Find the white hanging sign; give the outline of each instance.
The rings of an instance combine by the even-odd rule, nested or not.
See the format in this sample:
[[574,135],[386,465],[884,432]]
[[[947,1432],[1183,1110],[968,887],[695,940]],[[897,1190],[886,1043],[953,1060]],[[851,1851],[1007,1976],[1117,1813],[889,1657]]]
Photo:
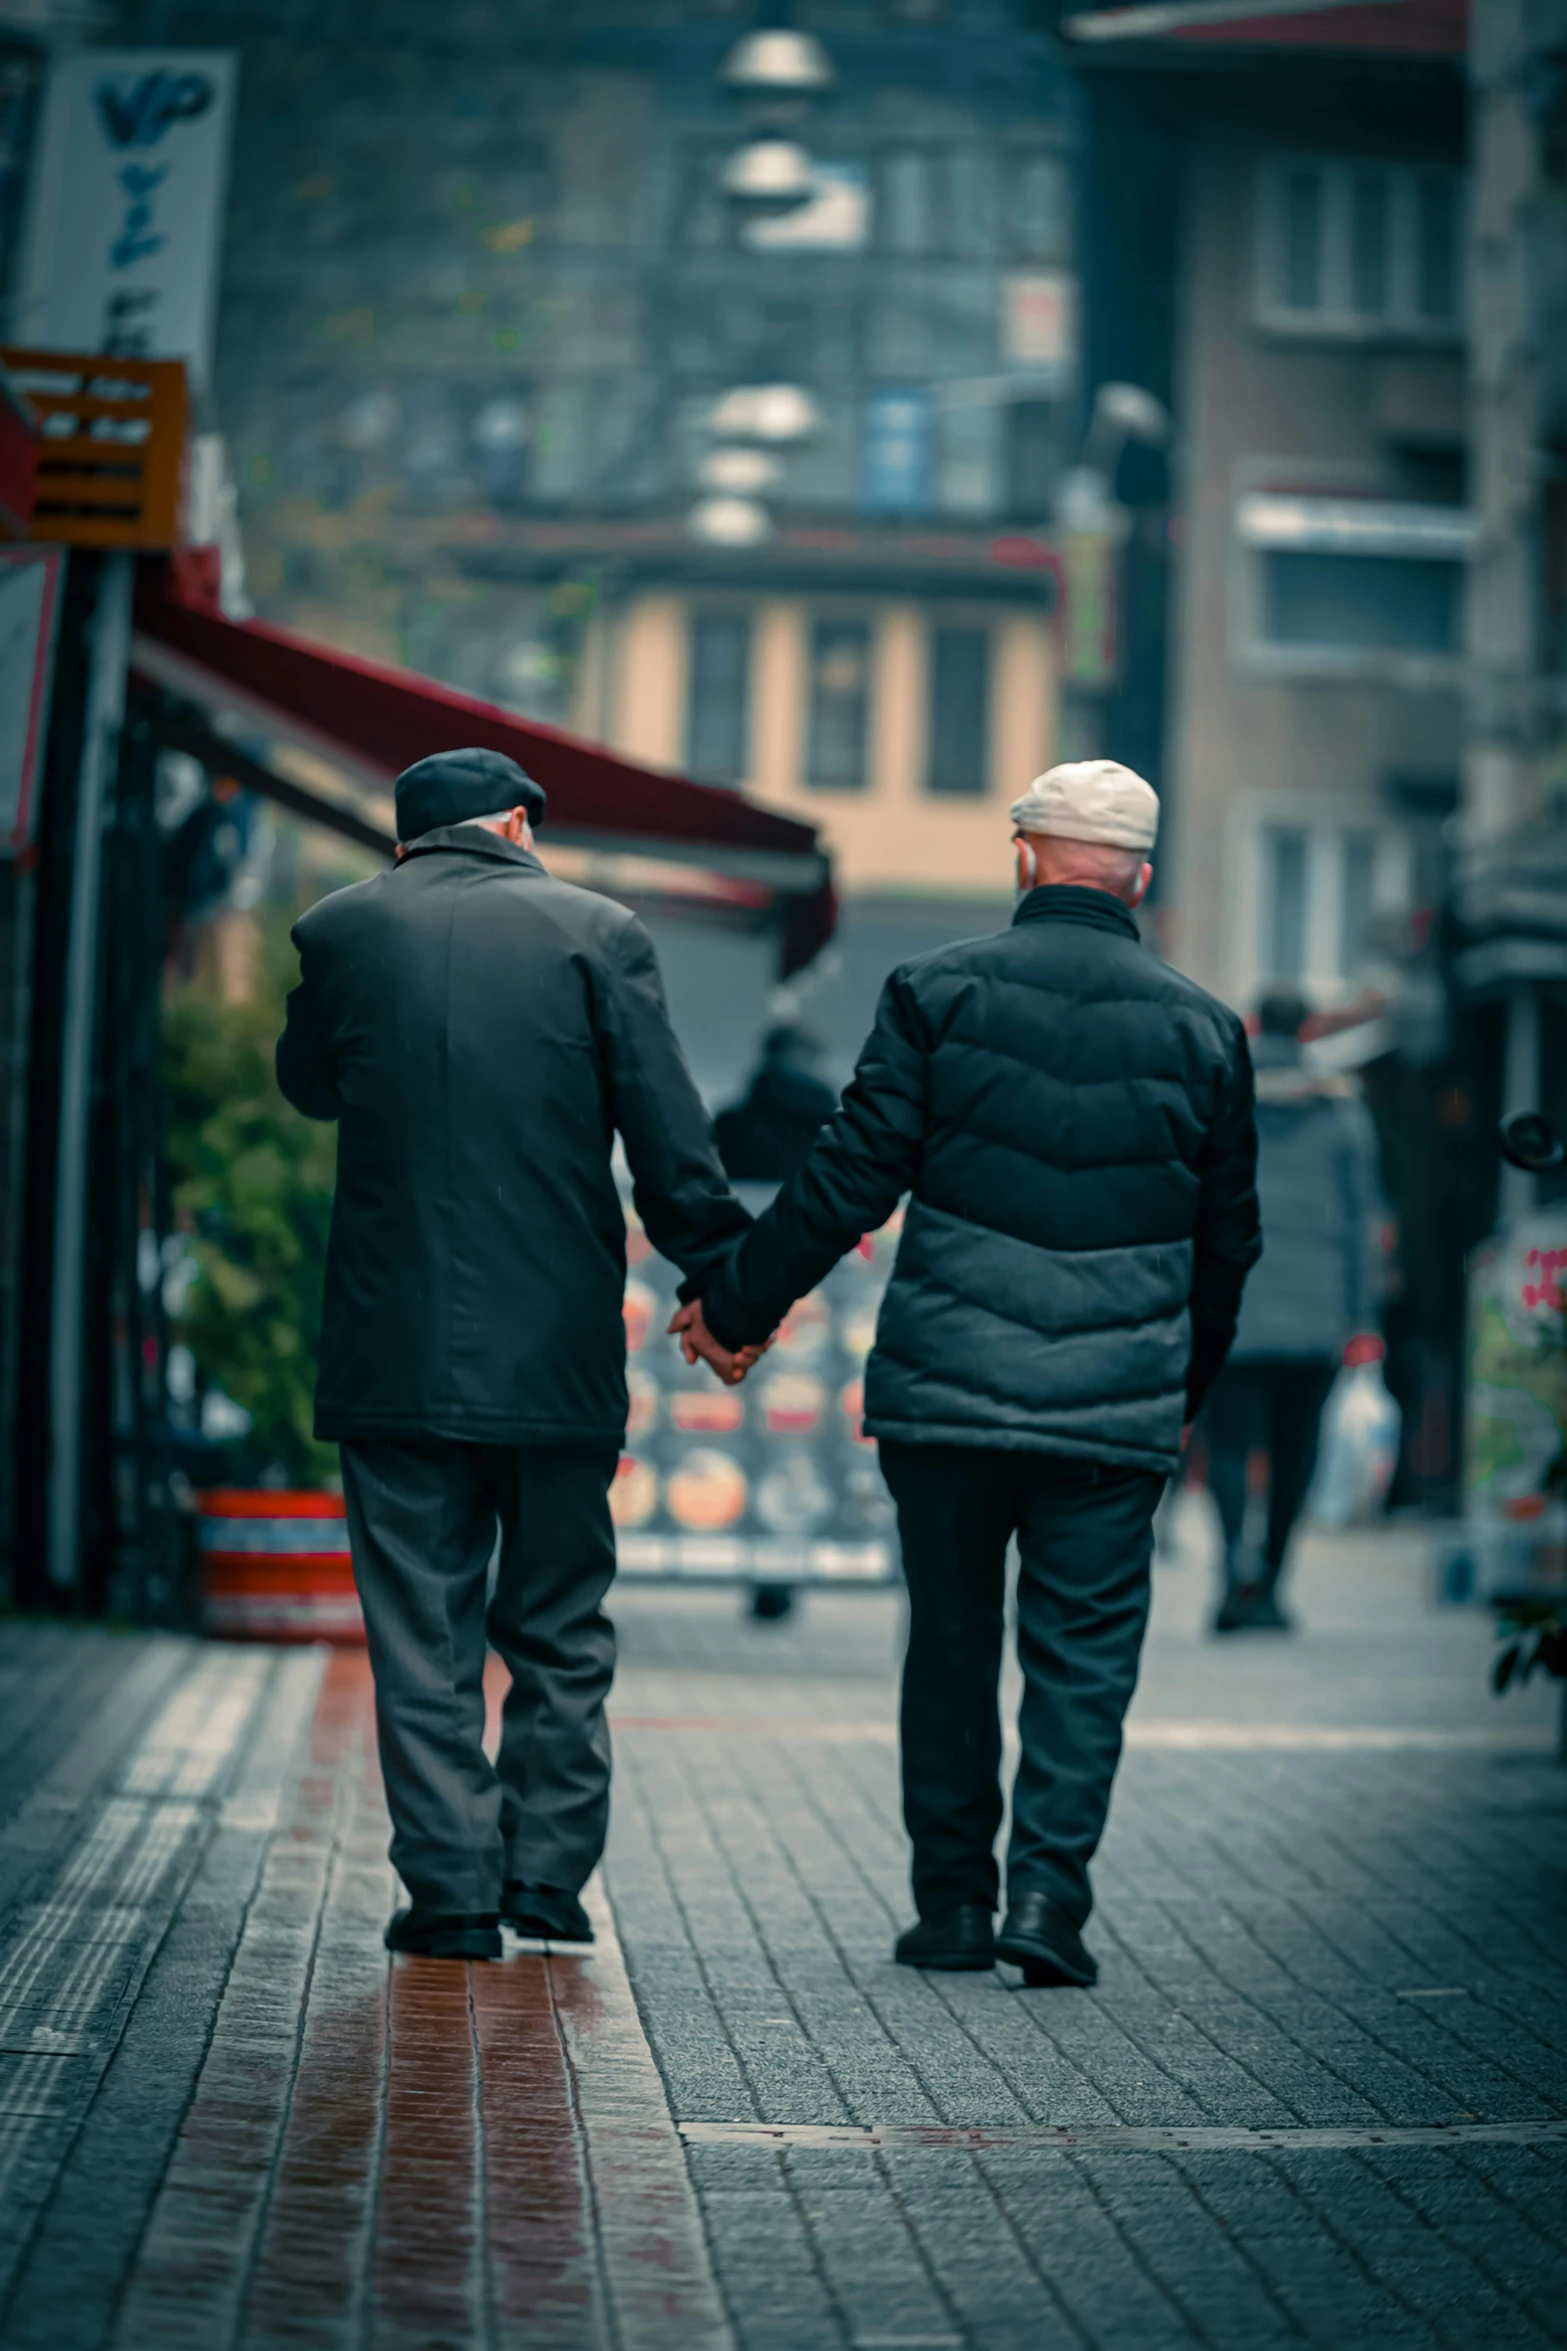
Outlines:
[[231,51],[102,48],[75,52],[56,66],[50,79],[30,214],[17,340],[35,349],[184,360],[197,386],[207,379],[213,336],[237,60]]

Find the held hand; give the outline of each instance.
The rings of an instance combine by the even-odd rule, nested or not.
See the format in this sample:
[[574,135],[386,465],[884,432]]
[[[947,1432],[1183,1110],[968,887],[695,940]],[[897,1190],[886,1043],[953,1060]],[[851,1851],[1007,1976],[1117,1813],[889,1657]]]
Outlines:
[[738,1385],[772,1344],[771,1339],[732,1351],[723,1347],[708,1329],[700,1301],[694,1300],[676,1309],[668,1333],[679,1336],[685,1361],[693,1366],[698,1360],[705,1361],[723,1384]]

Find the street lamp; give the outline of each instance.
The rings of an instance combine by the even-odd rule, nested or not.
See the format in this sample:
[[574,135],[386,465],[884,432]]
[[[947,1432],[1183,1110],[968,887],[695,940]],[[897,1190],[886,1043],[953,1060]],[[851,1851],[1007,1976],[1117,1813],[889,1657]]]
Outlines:
[[781,469],[778,459],[760,448],[745,446],[716,447],[705,456],[700,467],[700,480],[705,488],[743,496],[752,495],[772,487],[778,480]]
[[766,510],[750,498],[718,495],[702,499],[691,510],[687,518],[687,528],[691,536],[706,544],[729,548],[752,547],[765,542],[772,534],[772,522]]
[[811,154],[794,140],[764,133],[736,149],[726,161],[719,179],[722,192],[730,202],[750,216],[778,216],[800,208],[817,192]]
[[826,93],[836,79],[827,51],[813,35],[787,29],[768,29],[749,32],[731,50],[719,71],[720,82],[739,97],[768,104],[809,101]]
[[816,401],[803,387],[787,384],[740,386],[721,396],[707,416],[708,429],[718,437],[781,446],[803,441],[816,431],[821,420]]

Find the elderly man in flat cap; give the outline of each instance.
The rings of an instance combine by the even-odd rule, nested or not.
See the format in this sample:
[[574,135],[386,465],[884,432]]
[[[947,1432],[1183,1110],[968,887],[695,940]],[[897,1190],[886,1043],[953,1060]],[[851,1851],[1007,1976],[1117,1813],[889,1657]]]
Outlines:
[[[895,1946],[900,1962],[935,1969],[987,1969],[999,1954],[1037,1984],[1088,1985],[1098,1970],[1081,1937],[1091,1904],[1089,1864],[1102,1834],[1148,1612],[1153,1513],[1190,1423],[1231,1342],[1245,1274],[1259,1253],[1252,1073],[1237,1016],[1142,948],[1134,912],[1149,884],[1159,805],[1148,783],[1112,761],[1056,766],[1012,808],[1019,901],[1010,929],[929,954],[893,972],[842,1107],[718,1276],[688,1283],[681,1317],[693,1345],[755,1341],[906,1193],[912,1196],[866,1379],[865,1420],[897,1506],[910,1615],[901,1707],[902,1780],[918,1920]],[[1006,1553],[1015,1535],[1020,1553],[1017,1617],[1023,1691],[1004,1922],[995,1935],[1002,1742],[998,1716]]]
[[[607,1496],[625,1429],[625,1224],[610,1164],[615,1130],[623,1136],[638,1209],[655,1246],[702,1282],[749,1223],[723,1176],[709,1122],[670,1027],[651,942],[640,923],[608,899],[554,880],[531,850],[546,795],[511,759],[484,749],[426,758],[397,781],[398,864],[387,874],[325,898],[294,929],[302,969],[276,1059],[281,1090],[308,1116],[338,1120],[340,1138],[316,1394],[316,1433],[340,1443],[352,1552],[368,1635],[394,1863],[412,1899],[387,1928],[391,1948],[446,1957],[500,1957],[499,1919],[532,1936],[591,1939],[579,1892],[603,1850],[611,1759],[604,1709],[613,1669],[614,1633],[602,1607],[616,1560]],[[511,1672],[497,1768],[483,1754],[485,1632]],[[499,1531],[499,1576],[486,1624],[487,1570]],[[715,1369],[734,1377],[746,1364],[714,1349]]]

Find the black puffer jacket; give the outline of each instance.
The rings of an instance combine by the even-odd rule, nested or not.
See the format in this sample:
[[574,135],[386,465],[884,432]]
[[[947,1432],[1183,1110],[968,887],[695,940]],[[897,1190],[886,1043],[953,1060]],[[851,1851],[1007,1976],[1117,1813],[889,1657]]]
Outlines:
[[1174,1467],[1181,1433],[1228,1349],[1246,1271],[1259,1254],[1252,1074],[1242,1025],[1232,1012],[1143,950],[1129,910],[1100,890],[1047,885],[1022,901],[1010,930],[921,957],[892,974],[849,1092],[805,1162],[702,1295],[710,1328],[728,1345],[759,1337],[866,1231],[879,1227],[904,1192],[913,1193],[867,1376],[865,1427],[876,1438],[1037,1450],[1159,1470]]
[[393,872],[324,899],[295,926],[304,980],[291,996],[277,1060],[281,1090],[309,1116],[338,1119],[340,1136],[316,1397],[316,1432],[326,1439],[433,1436],[517,1444],[618,1445],[627,1415],[624,1336],[625,1222],[610,1163],[615,1128],[624,1138],[638,1209],[656,1246],[694,1276],[712,1271],[750,1221],[720,1169],[709,1121],[668,1022],[651,942],[639,921],[603,897],[555,880],[529,852],[471,824],[423,834]]

